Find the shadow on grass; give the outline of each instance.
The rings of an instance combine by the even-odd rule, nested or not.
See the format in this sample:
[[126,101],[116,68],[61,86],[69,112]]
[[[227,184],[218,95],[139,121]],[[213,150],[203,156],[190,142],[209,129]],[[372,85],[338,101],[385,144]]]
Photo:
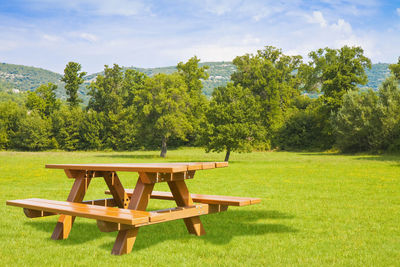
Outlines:
[[[103,233],[97,228],[96,221],[90,223],[84,222],[79,222],[79,218],[75,222],[69,235],[68,239],[64,240],[60,240],[59,244],[64,245],[73,245],[82,244],[96,239],[106,235],[112,236],[114,233]],[[51,222],[36,221],[32,220],[33,221],[26,222],[25,224],[38,230],[43,232],[47,232],[44,234],[44,238],[48,239],[49,241],[58,242],[51,240],[51,236],[56,225],[57,221]]]
[[[153,225],[146,227],[142,227],[134,245],[133,252],[148,248],[162,242],[173,240],[177,242],[183,243],[193,239],[198,239],[217,245],[224,245],[229,243],[235,236],[260,236],[272,233],[277,233],[281,234],[298,232],[297,229],[278,223],[264,223],[256,222],[257,220],[274,219],[291,219],[295,216],[275,211],[265,211],[261,210],[255,211],[247,211],[229,210],[226,212],[201,217],[206,233],[206,234],[200,237],[188,234],[185,226],[183,220],[179,220]],[[115,242],[110,242],[100,246],[110,252]]]
[[[258,220],[273,219],[293,219],[293,215],[282,213],[278,211],[256,210],[247,211],[245,210],[229,210],[226,212],[201,217],[205,229],[207,234],[200,237],[189,235],[182,220],[178,220],[144,227],[140,231],[135,243],[133,250],[136,251],[148,248],[156,244],[170,240],[175,240],[178,242],[185,242],[194,238],[209,242],[213,244],[222,245],[229,243],[235,236],[259,236],[274,233],[282,234],[299,232],[297,229],[278,223],[265,223],[257,222]],[[99,231],[94,221],[91,223],[76,221],[72,229],[68,239],[60,241],[59,244],[67,246],[78,245],[106,236],[111,236],[116,237],[117,232],[111,233],[104,233]],[[45,233],[44,237],[53,242],[50,237],[57,222],[30,221],[25,224]],[[115,241],[105,243],[100,246],[103,250],[111,251]]]

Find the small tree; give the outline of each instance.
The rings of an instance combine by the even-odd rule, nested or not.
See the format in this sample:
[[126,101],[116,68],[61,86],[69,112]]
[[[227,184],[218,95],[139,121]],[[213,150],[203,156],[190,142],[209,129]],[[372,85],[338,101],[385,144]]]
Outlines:
[[60,108],[61,102],[56,97],[55,92],[58,86],[52,83],[48,83],[47,85],[41,85],[33,92],[28,92],[26,106],[29,110],[38,112],[42,118],[49,117],[51,113]]
[[188,118],[189,108],[188,104],[190,100],[187,87],[181,76],[177,72],[169,75],[165,74],[158,74],[153,77],[146,80],[145,87],[137,92],[135,99],[135,104],[137,108],[139,121],[141,128],[140,130],[142,139],[161,140],[161,151],[160,156],[165,158],[167,151],[167,142],[170,137],[175,137],[185,140],[188,133],[192,131],[192,126]]
[[74,62],[69,62],[64,70],[64,75],[61,80],[62,81],[66,83],[65,86],[66,92],[68,96],[67,101],[71,107],[75,107],[79,105],[82,101],[78,96],[78,91],[79,87],[84,81],[83,77],[86,75],[86,72],[80,72],[81,68],[81,64]]
[[203,142],[207,152],[212,151],[220,152],[226,150],[225,162],[229,160],[231,151],[246,152],[250,151],[253,146],[263,135],[263,128],[260,122],[260,105],[249,89],[243,87],[229,82],[226,87],[220,87],[215,89],[213,93],[209,108],[206,114],[207,118],[207,122],[203,134]]

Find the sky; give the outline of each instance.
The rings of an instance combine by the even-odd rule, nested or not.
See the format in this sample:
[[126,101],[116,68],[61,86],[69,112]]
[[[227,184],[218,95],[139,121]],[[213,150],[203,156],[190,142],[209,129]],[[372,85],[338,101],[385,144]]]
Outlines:
[[177,0],[173,1],[133,0],[0,0],[0,62],[40,67],[61,73],[69,61],[81,63],[83,71],[90,73],[101,71],[105,65],[119,64],[120,66],[153,67],[171,66],[188,59],[195,55],[203,62],[210,61],[231,61],[237,56],[253,53],[269,45],[281,48],[284,54],[303,56],[305,61],[309,52],[325,47],[339,48],[345,45],[363,47],[366,56],[374,62],[395,63],[400,55],[400,0],[385,1],[367,0],[325,0],[321,1],[291,0],[282,1],[276,0]]

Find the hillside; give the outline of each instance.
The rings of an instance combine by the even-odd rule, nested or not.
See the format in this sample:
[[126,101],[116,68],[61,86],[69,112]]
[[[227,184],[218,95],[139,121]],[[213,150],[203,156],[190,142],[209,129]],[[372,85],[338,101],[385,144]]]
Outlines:
[[57,84],[60,88],[57,90],[57,94],[60,98],[63,94],[64,88],[62,83],[60,81],[62,75],[45,69],[27,66],[10,64],[4,63],[0,63],[0,91],[11,91],[17,93],[20,91],[32,91],[42,84],[50,82]]
[[[21,91],[32,91],[40,85],[50,82],[57,84],[59,87],[57,91],[57,96],[65,100],[64,84],[60,80],[63,75],[39,68],[4,63],[0,63],[0,92],[17,93]],[[203,93],[209,97],[212,93],[213,89],[219,86],[224,86],[230,79],[231,74],[235,71],[235,66],[230,62],[205,62],[200,64],[200,66],[208,65],[209,78],[203,82]],[[382,81],[391,73],[388,68],[389,64],[383,63],[379,63],[377,64],[373,64],[371,70],[366,70],[369,81],[365,87],[370,87],[377,90]],[[175,66],[168,66],[170,67],[148,68],[124,67],[124,69],[134,69],[144,73],[149,76],[152,76],[158,73],[171,73],[177,70]],[[102,71],[85,76],[85,82],[81,87],[79,91],[80,96],[87,102],[88,99],[86,86],[95,79],[97,75],[102,74]]]

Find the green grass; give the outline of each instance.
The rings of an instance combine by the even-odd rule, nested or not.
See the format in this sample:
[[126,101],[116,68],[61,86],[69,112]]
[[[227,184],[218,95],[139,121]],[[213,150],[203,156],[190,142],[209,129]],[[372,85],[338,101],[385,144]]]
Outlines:
[[[93,220],[78,218],[67,240],[57,241],[49,239],[58,217],[29,219],[24,216],[22,209],[5,205],[6,200],[32,197],[65,200],[72,184],[72,179],[67,179],[62,170],[44,169],[45,163],[86,163],[192,161],[221,161],[225,155],[213,153],[207,154],[200,149],[183,149],[168,152],[168,157],[164,160],[157,157],[159,151],[122,153],[112,152],[54,152],[34,153],[0,152],[0,202],[4,204],[0,210],[0,266],[30,265],[41,266],[99,265],[104,266],[128,265],[151,266],[242,266],[246,265],[305,266],[338,265],[343,266],[400,266],[400,156],[344,155],[312,153],[260,152],[249,154],[232,154],[229,168],[198,171],[194,179],[187,182],[190,190],[194,193],[257,197],[263,198],[261,204],[244,207],[231,207],[227,212],[202,216],[207,235],[199,237],[189,235],[181,220],[144,227],[140,231],[132,253],[118,257],[110,254],[117,233],[101,233]],[[102,178],[96,178],[90,185],[86,199],[102,198],[106,186]],[[120,172],[120,176],[125,187],[132,188],[136,181],[137,174]],[[156,200],[150,200],[150,210],[168,207],[172,202]],[[155,190],[167,190],[166,184],[158,184]]]

